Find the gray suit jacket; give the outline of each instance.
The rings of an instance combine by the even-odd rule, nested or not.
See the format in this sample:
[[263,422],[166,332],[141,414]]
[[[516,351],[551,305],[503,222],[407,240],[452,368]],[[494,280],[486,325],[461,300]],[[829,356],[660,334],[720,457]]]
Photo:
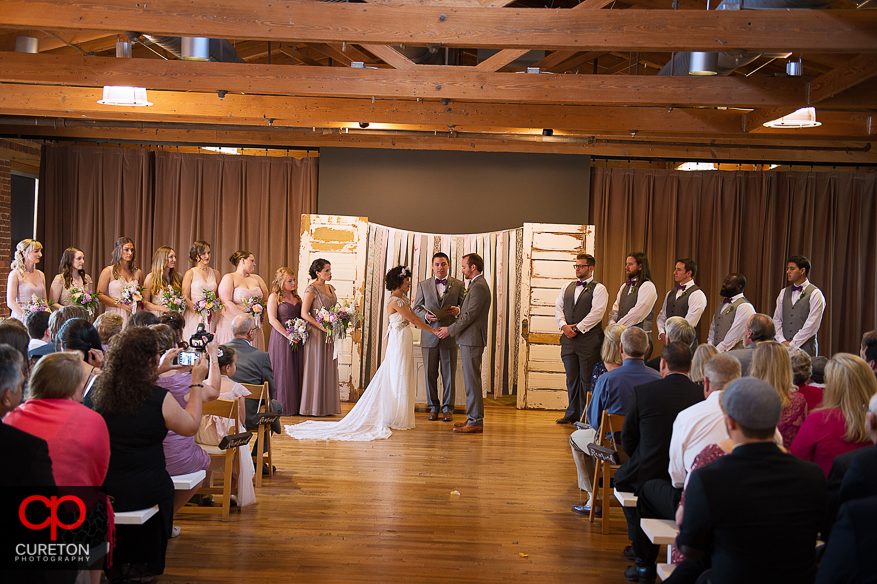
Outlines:
[[489,311],[492,299],[489,286],[482,274],[471,283],[463,300],[460,314],[456,322],[447,328],[450,335],[456,337],[457,345],[485,347],[487,343]]
[[[426,321],[426,310],[436,313],[446,306],[460,306],[463,300],[464,282],[449,276],[444,296],[439,298],[436,288],[435,279],[431,277],[419,282],[413,309],[418,316]],[[425,333],[421,335],[420,346],[424,348],[457,346],[453,338],[440,339],[433,334]],[[447,316],[435,323],[426,322],[433,328],[448,327],[456,321],[457,317]]]
[[741,365],[741,376],[747,376],[748,374],[756,346],[756,344],[752,344],[741,349],[735,349],[727,352],[727,354],[736,358],[737,358]]
[[[253,347],[243,339],[234,338],[226,344],[234,348],[236,355],[236,373],[231,377],[235,382],[258,385],[268,381],[270,397],[272,401],[270,410],[276,412],[283,411],[277,407],[280,403],[275,401],[276,391],[272,366],[268,353]],[[252,430],[256,428],[255,417],[258,407],[258,402],[251,400],[245,400],[246,418],[245,428]],[[281,432],[279,420],[274,425],[275,432]]]

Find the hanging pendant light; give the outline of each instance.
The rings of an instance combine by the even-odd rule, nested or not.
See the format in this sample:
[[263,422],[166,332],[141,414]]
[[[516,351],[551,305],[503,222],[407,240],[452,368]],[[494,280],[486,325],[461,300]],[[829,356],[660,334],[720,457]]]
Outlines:
[[[138,107],[149,106],[154,105],[148,101],[147,93],[145,88],[128,86],[103,86],[103,98],[97,101],[98,104],[104,105]],[[132,43],[125,41],[118,41],[116,44],[116,58],[132,58]]]
[[821,122],[816,121],[815,108],[811,107],[806,107],[799,109],[792,113],[774,120],[764,123],[764,127],[775,128],[796,129],[809,128],[821,126]]
[[689,75],[702,76],[708,76],[717,75],[718,53],[696,52],[690,53]]

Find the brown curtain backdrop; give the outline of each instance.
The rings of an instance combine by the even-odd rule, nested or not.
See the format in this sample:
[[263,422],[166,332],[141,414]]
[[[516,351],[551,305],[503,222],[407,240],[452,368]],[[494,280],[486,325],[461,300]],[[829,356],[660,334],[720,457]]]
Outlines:
[[824,292],[827,304],[818,336],[820,354],[828,356],[840,351],[858,354],[863,332],[877,329],[877,175],[872,173],[703,171],[699,172],[605,168],[592,169],[591,218],[596,227],[597,278],[606,284],[613,302],[624,277],[623,265],[628,252],[645,251],[659,296],[655,315],[673,282],[672,273],[677,258],[693,257],[700,267],[694,281],[705,291],[709,304],[698,326],[698,339],[705,343],[725,275],[740,271],[748,280],[745,294],[758,311],[772,316],[779,291],[786,285],[785,268],[788,256],[802,253],[813,263],[811,281]]
[[43,146],[37,232],[45,248],[43,266],[48,281],[56,274],[61,254],[68,245],[82,248],[86,256],[86,270],[96,280],[110,259],[115,240],[123,234],[135,241],[138,264],[147,274],[155,248],[166,244],[177,251],[181,273],[189,268],[188,253],[192,242],[200,238],[212,244],[213,264],[223,275],[233,269],[227,258],[238,249],[246,249],[255,254],[259,273],[269,286],[277,267],[287,266],[297,273],[301,213],[316,213],[318,158],[264,157],[154,152],[143,149],[69,146]]

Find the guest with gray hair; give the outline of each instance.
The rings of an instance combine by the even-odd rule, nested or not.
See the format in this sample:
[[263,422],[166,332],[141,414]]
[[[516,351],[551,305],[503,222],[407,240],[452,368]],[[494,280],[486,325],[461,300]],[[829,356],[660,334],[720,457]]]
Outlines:
[[702,343],[695,350],[690,374],[690,378],[696,383],[703,387],[704,383],[704,367],[712,358],[719,354],[718,350],[714,347],[706,343]]
[[[664,333],[660,336],[664,347],[673,342],[682,342],[688,345],[693,353],[697,347],[696,340],[696,330],[685,318],[677,316],[672,316],[665,321],[664,328]],[[660,366],[661,358],[660,355],[648,362],[648,366],[660,372]]]
[[780,397],[769,383],[746,376],[734,382],[723,392],[725,420],[734,448],[732,452],[693,472],[685,492],[685,509],[677,542],[686,559],[665,582],[682,582],[684,574],[710,565],[711,572],[699,575],[703,582],[726,584],[742,582],[813,582],[816,568],[815,542],[825,504],[825,482],[819,467],[783,452],[772,441],[782,410]]
[[767,314],[757,313],[750,317],[747,322],[743,342],[744,346],[738,349],[734,349],[728,352],[740,361],[742,375],[748,375],[754,351],[758,343],[768,341],[774,340],[776,330],[773,321]]
[[806,399],[808,412],[814,411],[821,404],[823,397],[823,389],[819,387],[807,384],[812,374],[811,357],[805,352],[799,348],[787,346],[791,362],[793,379],[793,384],[799,393],[803,395]]

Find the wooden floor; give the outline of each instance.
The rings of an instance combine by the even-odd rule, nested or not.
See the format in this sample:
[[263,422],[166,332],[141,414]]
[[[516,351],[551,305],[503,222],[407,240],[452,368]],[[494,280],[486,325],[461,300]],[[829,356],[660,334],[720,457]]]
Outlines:
[[[212,516],[179,514],[174,523],[182,528],[182,536],[169,542],[166,572],[158,582],[260,583],[265,582],[349,582],[404,583],[443,582],[552,583],[625,582],[622,571],[629,564],[620,553],[628,542],[620,508],[612,510],[613,523],[609,535],[601,535],[599,525],[571,512],[571,505],[581,502],[568,440],[571,428],[554,424],[559,412],[522,411],[494,402],[486,405],[484,435],[455,435],[449,422],[428,422],[424,413],[416,414],[417,429],[395,432],[389,440],[363,443],[297,441],[283,435],[273,443],[278,473],[257,492],[258,504],[234,513],[227,524]],[[285,423],[298,423],[302,418],[284,418]]]

